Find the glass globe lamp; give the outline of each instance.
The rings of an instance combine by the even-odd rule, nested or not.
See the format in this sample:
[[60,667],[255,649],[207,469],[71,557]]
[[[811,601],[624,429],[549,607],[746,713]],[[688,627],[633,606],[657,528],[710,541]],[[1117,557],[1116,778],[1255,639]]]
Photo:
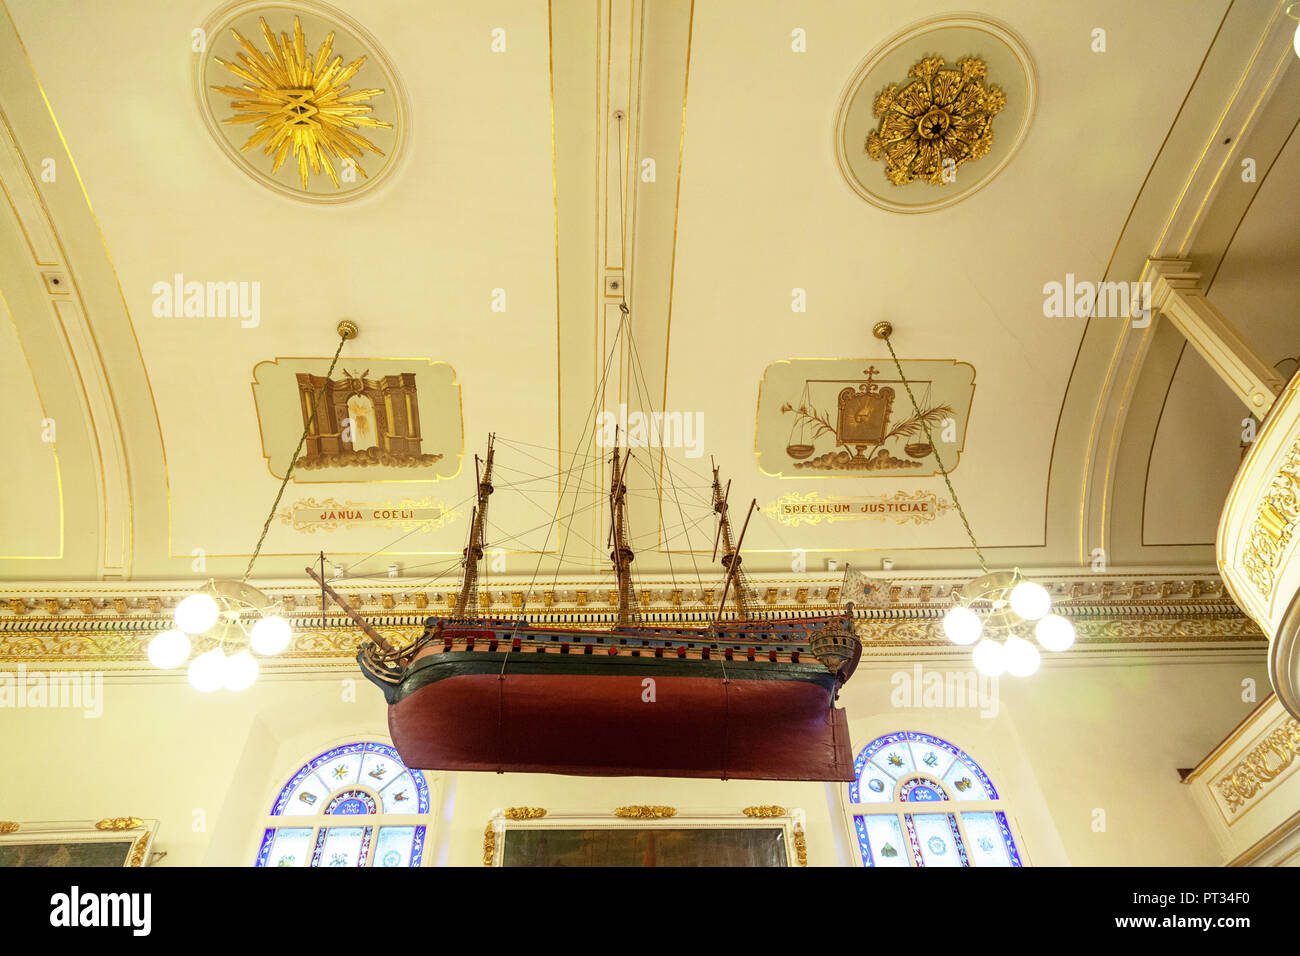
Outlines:
[[211,629],[216,622],[220,612],[220,608],[212,596],[206,593],[196,593],[184,598],[177,606],[174,613],[174,620],[180,630],[191,635],[200,635]]
[[191,663],[188,669],[188,680],[196,690],[205,693],[211,693],[224,685],[226,678],[226,659],[222,651],[218,648],[197,656]]
[[274,615],[259,619],[253,626],[250,633],[250,643],[253,651],[265,657],[280,653],[288,646],[292,632],[289,624],[284,618]]
[[180,629],[170,629],[155,636],[148,644],[147,652],[150,662],[161,669],[172,669],[178,667],[188,658],[191,648],[189,637]]
[[999,676],[1007,669],[1006,650],[1002,644],[990,638],[985,638],[976,645],[973,651],[973,661],[977,670],[987,676]]
[[980,638],[983,627],[981,620],[975,612],[964,606],[958,605],[949,609],[943,618],[943,628],[946,636],[954,643],[960,645],[970,645]]

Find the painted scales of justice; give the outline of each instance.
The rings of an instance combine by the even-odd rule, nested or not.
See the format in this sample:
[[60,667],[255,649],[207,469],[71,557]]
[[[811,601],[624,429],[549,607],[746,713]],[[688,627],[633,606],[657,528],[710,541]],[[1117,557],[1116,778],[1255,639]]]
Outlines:
[[[853,630],[851,602],[838,614],[760,618],[749,609],[739,550],[749,518],[736,538],[728,512],[728,496],[714,467],[712,496],[717,522],[714,553],[723,568],[722,599],[712,623],[695,627],[648,625],[639,621],[630,569],[633,559],[624,512],[628,461],[616,446],[610,456],[610,557],[617,580],[618,611],[612,626],[562,626],[481,615],[477,606],[478,566],[483,559],[495,450],[490,437],[485,460],[476,459],[477,501],[463,558],[463,579],[452,616],[426,619],[423,634],[407,647],[395,648],[359,616],[309,567],[312,577],[368,634],[356,658],[364,675],[381,689],[388,703],[390,736],[406,765],[416,769],[831,781],[853,780],[852,753],[844,710],[834,707],[838,692],[860,661],[861,645]],[[724,622],[721,612],[730,598],[734,610]]]

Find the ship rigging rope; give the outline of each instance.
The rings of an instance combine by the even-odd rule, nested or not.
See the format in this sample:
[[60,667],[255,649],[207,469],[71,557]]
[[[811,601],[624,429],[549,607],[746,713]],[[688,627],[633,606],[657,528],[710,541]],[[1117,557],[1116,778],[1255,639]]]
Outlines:
[[[682,529],[686,539],[686,549],[691,558],[700,590],[704,589],[702,578],[694,550],[691,546],[689,534],[676,483],[673,477],[671,462],[660,448],[660,463],[667,466],[669,482],[682,524]],[[645,388],[644,392],[634,376],[633,380],[644,408],[646,402],[645,393],[649,390],[639,352],[636,348],[635,339],[629,330],[628,340],[630,356],[635,359],[636,369]],[[650,474],[653,485],[658,493],[658,512],[662,517],[662,477],[657,480],[652,470]],[[668,564],[673,583],[677,583],[670,560]],[[665,366],[665,388],[667,369]]]
[[[241,584],[246,582],[258,557],[283,494],[292,474],[297,461],[310,430],[315,421],[316,415],[327,389],[322,387],[321,393],[312,405],[311,410],[297,446],[289,462],[286,472],[267,517],[255,548],[241,579]],[[343,346],[350,336],[341,334],[338,346],[325,377],[327,383],[337,364]]]
[[941,459],[937,445],[933,440],[927,423],[914,396],[909,382],[904,374],[899,360],[887,334],[882,336],[914,408],[915,413],[920,422],[926,437],[951,496],[985,575],[989,574],[989,569],[984,556],[976,540],[968,520],[951,482],[948,472]]
[[[586,473],[596,462],[603,461],[606,453],[582,451],[588,447],[588,430],[595,437],[596,409],[608,383],[615,354],[622,356],[621,337],[626,333],[628,397],[634,392],[642,410],[654,405],[650,399],[648,381],[631,326],[631,313],[627,298],[631,271],[627,261],[627,227],[625,211],[628,198],[625,168],[624,116],[618,118],[620,251],[624,268],[624,279],[621,290],[619,324],[608,352],[578,443],[569,454],[569,465],[543,475],[532,474],[524,470],[500,465],[496,467],[521,476],[520,480],[497,483],[499,489],[514,490],[532,504],[550,515],[549,521],[514,535],[503,535],[496,540],[514,541],[523,546],[522,537],[546,527],[547,531],[541,546],[537,551],[538,558],[520,609],[525,610],[534,587],[553,532],[563,510],[573,478],[577,475],[577,481],[573,485],[574,497],[583,492],[599,492],[604,485],[586,478]],[[649,476],[652,491],[629,493],[630,497],[654,501],[658,515],[655,529],[639,536],[627,535],[629,543],[654,536],[661,547],[667,542],[670,546],[679,533],[685,540],[685,550],[690,556],[698,586],[704,590],[703,578],[690,537],[690,529],[699,527],[712,516],[712,500],[706,497],[701,490],[691,485],[681,487],[702,508],[709,508],[706,513],[688,523],[674,472],[674,465],[660,448],[659,474],[647,463],[636,457],[637,466]],[[600,550],[593,541],[573,529],[573,518],[596,507],[598,503],[580,506],[575,501],[569,512],[568,533],[563,536],[552,581],[554,587],[565,564],[569,539],[575,536],[598,554]],[[545,482],[564,476],[555,509],[548,509],[537,502],[524,490],[525,486]],[[662,472],[666,469],[671,494],[679,516],[680,532],[671,530],[663,520],[664,485]],[[563,461],[564,451],[533,443],[501,438],[502,444],[549,468],[550,463],[524,450],[524,447],[557,451]],[[353,565],[358,566],[385,552],[422,528],[419,524]],[[685,463],[680,463],[677,469],[706,482],[706,477]],[[455,512],[477,496],[471,495],[444,511]],[[678,584],[671,559],[668,564],[669,575],[674,587]],[[463,565],[464,557],[452,559],[445,567]],[[407,570],[429,567],[439,562],[429,562],[422,565],[408,566]],[[361,575],[344,575],[349,580],[365,580]],[[502,531],[493,522],[487,522],[497,533]],[[307,434],[306,428],[299,444],[299,452]],[[430,582],[445,573],[442,568]],[[629,444],[629,460],[633,458]],[[670,532],[665,540],[664,531]]]

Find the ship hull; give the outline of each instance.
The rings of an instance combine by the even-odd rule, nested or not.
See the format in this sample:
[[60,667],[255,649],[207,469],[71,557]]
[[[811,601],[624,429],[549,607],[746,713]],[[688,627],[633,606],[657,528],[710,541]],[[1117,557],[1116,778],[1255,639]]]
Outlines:
[[478,650],[442,652],[418,658],[407,669],[389,699],[390,736],[406,764],[414,769],[554,773],[579,775],[852,781],[852,755],[844,711],[833,706],[837,678],[815,661],[788,663],[557,654],[510,654]]

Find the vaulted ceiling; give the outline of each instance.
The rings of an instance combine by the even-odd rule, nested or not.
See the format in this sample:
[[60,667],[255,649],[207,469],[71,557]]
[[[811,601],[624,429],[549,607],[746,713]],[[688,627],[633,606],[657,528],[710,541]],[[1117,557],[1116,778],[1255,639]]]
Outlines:
[[[567,0],[503,3],[305,2],[80,4],[3,0],[0,90],[0,349],[11,427],[7,490],[0,508],[0,577],[36,581],[241,574],[259,537],[302,423],[294,375],[326,373],[342,318],[358,323],[332,378],[415,374],[427,452],[442,455],[437,466],[298,469],[267,531],[257,575],[291,578],[320,550],[355,576],[437,574],[458,560],[474,495],[474,455],[498,434],[489,544],[503,548],[505,573],[590,573],[602,567],[608,516],[594,413],[628,406],[700,416],[703,449],[637,450],[629,521],[643,572],[710,560],[709,455],[732,483],[733,510],[759,502],[745,545],[752,570],[789,571],[793,552],[903,568],[966,568],[976,563],[958,514],[782,523],[778,505],[809,496],[859,503],[920,496],[951,504],[941,475],[773,471],[758,452],[784,413],[760,409],[760,385],[778,363],[830,358],[893,371],[872,323],[889,319],[903,363],[945,360],[975,369],[953,484],[980,543],[995,562],[1031,568],[1086,567],[1100,546],[1113,566],[1213,567],[1213,530],[1240,453],[1244,409],[1173,329],[1156,323],[1138,364],[1128,367],[1123,320],[1044,317],[1044,284],[1075,277],[1137,282],[1149,256],[1190,258],[1216,304],[1270,362],[1300,356],[1296,306],[1300,69],[1269,44],[1286,23],[1276,2],[983,2],[979,16],[952,22],[942,3]],[[256,16],[289,35],[299,14],[311,53],[335,24],[343,62],[368,54],[353,86],[381,87],[374,113],[393,122],[384,156],[359,161],[375,180],[350,196],[316,173],[303,192],[294,158],[279,171],[220,140],[229,99],[212,93],[213,56],[232,57],[231,22],[264,51]],[[955,185],[881,186],[888,197],[960,196],[944,208],[899,211],[860,195],[837,161],[838,123],[862,76],[869,103],[898,57],[984,55],[1012,101],[992,126],[995,152],[960,167]],[[158,285],[258,283],[258,317],[160,315]],[[312,511],[420,510],[437,521],[296,521]],[[1028,56],[1023,75],[995,56],[1004,31]],[[636,351],[619,333],[624,294]],[[1015,108],[1025,113],[1023,136],[1009,149]],[[557,505],[574,520],[552,527]]]

